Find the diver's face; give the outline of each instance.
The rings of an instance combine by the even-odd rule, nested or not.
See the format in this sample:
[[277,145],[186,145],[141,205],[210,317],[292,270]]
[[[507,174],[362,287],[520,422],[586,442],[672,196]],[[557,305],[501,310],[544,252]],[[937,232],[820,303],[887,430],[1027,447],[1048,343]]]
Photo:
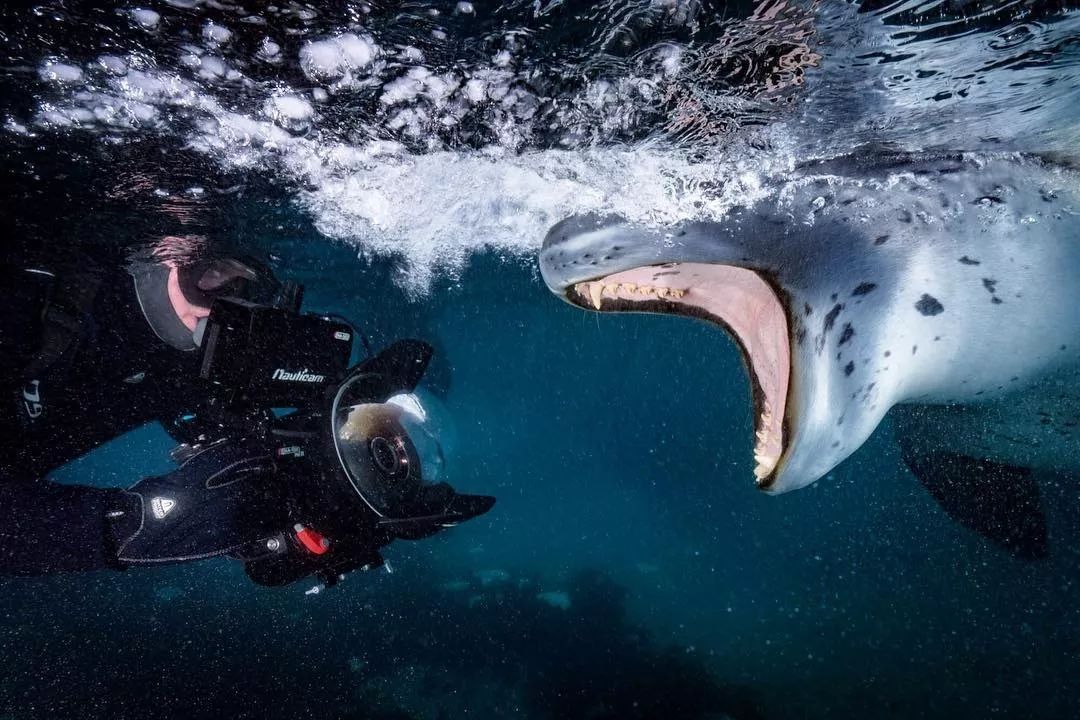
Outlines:
[[190,331],[194,332],[199,320],[208,316],[211,309],[189,302],[180,288],[178,269],[174,263],[169,263],[168,290],[168,295],[174,311],[180,320]]
[[[210,308],[188,298],[181,287],[178,267],[173,261],[164,263],[169,267],[168,286],[169,298],[173,309],[179,319],[193,333],[199,320],[208,316],[210,312]],[[222,290],[235,280],[252,278],[251,271],[237,263],[224,262],[207,269],[196,282],[199,291],[211,294]]]

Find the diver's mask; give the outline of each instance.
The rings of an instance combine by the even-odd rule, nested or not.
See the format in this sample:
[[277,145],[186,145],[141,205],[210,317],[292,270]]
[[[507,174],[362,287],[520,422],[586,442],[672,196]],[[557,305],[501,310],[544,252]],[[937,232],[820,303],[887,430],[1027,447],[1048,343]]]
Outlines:
[[[252,257],[206,257],[195,262],[172,265],[154,260],[134,263],[129,270],[134,279],[137,298],[145,318],[157,336],[169,345],[182,351],[192,351],[199,345],[206,315],[215,300],[224,297],[237,298],[256,303],[268,303],[274,301],[282,286],[267,266]],[[187,326],[182,318],[186,315],[200,318],[194,328]],[[170,291],[170,282],[175,282],[174,291]]]

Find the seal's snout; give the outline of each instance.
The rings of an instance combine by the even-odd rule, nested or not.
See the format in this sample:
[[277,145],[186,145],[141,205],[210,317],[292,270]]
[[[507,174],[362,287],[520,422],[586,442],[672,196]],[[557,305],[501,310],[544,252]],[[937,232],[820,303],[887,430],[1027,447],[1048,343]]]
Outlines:
[[554,225],[548,232],[543,243],[542,252],[556,249],[571,242],[575,238],[602,228],[623,224],[626,220],[620,216],[610,215],[602,215],[594,213],[569,216]]
[[652,231],[630,224],[622,216],[586,214],[566,218],[551,228],[544,239],[539,258],[541,273],[546,284],[555,294],[565,297],[568,288],[573,284],[655,261],[660,248]]

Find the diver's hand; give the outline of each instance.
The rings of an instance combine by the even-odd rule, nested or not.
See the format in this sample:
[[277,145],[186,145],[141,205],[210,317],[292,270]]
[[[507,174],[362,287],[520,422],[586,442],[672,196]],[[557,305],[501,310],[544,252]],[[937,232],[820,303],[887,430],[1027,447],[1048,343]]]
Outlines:
[[223,555],[280,531],[286,522],[286,496],[269,447],[257,442],[225,440],[214,444],[189,458],[177,469],[165,475],[143,479],[126,492],[124,506],[112,513],[117,560],[122,565],[172,563]]

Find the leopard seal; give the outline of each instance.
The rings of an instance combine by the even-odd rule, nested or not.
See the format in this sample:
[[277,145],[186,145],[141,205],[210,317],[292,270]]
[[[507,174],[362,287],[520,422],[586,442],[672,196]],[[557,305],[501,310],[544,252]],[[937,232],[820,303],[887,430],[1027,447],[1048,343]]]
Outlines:
[[1046,157],[1011,155],[877,153],[807,163],[773,182],[766,198],[731,210],[721,219],[652,227],[596,215],[569,217],[550,229],[540,253],[541,275],[552,292],[574,305],[599,312],[648,312],[700,318],[726,329],[740,346],[749,372],[755,411],[754,473],[758,487],[773,494],[801,488],[821,478],[860,447],[893,408],[905,461],[948,513],[1020,557],[1039,557],[1046,554],[1046,531],[1032,469],[1080,472],[1080,172]]

